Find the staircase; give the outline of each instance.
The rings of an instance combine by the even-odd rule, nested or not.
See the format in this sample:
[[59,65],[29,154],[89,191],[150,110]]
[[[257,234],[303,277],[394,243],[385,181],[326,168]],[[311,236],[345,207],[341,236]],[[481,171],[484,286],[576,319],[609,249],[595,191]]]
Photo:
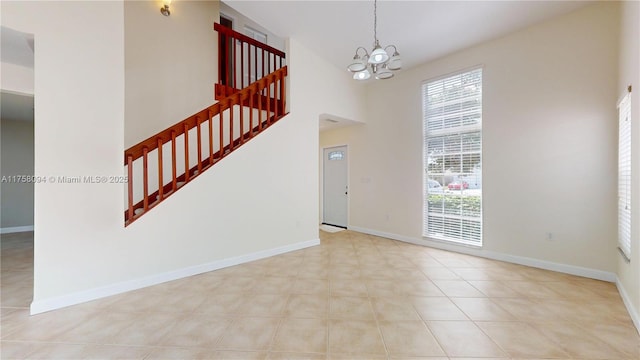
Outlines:
[[128,177],[127,194],[124,216],[127,227],[198,176],[286,115],[286,83],[287,69],[283,52],[216,23],[213,28],[218,32],[218,81],[214,90],[216,103],[125,150],[124,155],[125,170]]

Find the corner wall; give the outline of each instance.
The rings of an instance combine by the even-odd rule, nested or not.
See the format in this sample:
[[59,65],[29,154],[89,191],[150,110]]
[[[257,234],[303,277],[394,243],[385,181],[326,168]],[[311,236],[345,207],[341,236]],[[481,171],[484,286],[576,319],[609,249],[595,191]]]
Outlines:
[[[35,203],[34,296],[30,312],[38,313],[270,255],[318,244],[317,208],[317,119],[304,110],[318,96],[326,99],[324,92],[290,93],[299,90],[310,68],[293,60],[289,87],[291,114],[226,158],[129,227],[124,227],[122,199],[126,188],[121,184],[75,184],[51,182],[35,185]],[[121,2],[20,2],[2,1],[2,25],[33,34],[38,47],[35,56],[36,80],[35,174],[42,176],[123,176],[122,154],[125,148],[125,5]],[[291,56],[304,51],[292,47]],[[162,17],[158,9],[152,8],[153,15]],[[149,62],[163,60],[150,58]]]
[[[617,130],[616,115],[617,81],[618,5],[614,3],[599,3],[568,14],[400,73],[389,81],[372,82],[367,89],[367,125],[322,132],[320,146],[347,143],[350,150],[350,228],[423,244],[442,245],[422,238],[423,152],[421,83],[426,80],[479,65],[483,66],[483,185],[484,247],[475,253],[614,281],[616,266],[616,202]],[[552,241],[544,240],[547,232],[555,234]],[[470,251],[468,247],[449,246],[459,251]]]
[[615,90],[620,99],[626,94],[627,85],[632,85],[632,153],[632,209],[635,209],[632,215],[631,263],[626,263],[622,257],[617,254],[617,264],[618,286],[628,309],[634,321],[636,327],[640,332],[640,213],[638,205],[640,204],[640,153],[640,46],[638,39],[640,32],[640,3],[636,1],[626,1],[621,3],[620,39],[618,85]]

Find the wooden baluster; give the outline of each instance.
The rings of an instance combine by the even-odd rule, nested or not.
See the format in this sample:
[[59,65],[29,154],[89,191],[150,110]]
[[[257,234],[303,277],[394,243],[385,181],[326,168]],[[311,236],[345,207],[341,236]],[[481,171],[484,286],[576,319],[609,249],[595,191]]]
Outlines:
[[281,88],[280,94],[280,98],[282,109],[281,108],[283,116],[285,113],[286,115],[286,83],[284,73],[283,73],[282,77],[283,79],[280,84]]
[[261,78],[263,78],[267,75],[266,72],[266,67],[267,59],[265,59],[265,51],[266,50],[262,49],[262,74]]
[[270,98],[270,92],[271,84],[270,82],[271,78],[270,76],[267,82],[266,90],[267,112],[266,110],[267,118],[267,124],[268,126],[271,125],[271,121],[270,104],[271,103]]
[[224,155],[224,146],[223,133],[224,113],[224,109],[222,103],[220,103],[219,124],[219,144],[220,148],[219,153],[220,154],[219,161]]
[[239,88],[243,88],[245,87],[244,76],[244,67],[245,63],[244,58],[244,51],[245,43],[243,42],[241,42],[241,87]]
[[236,43],[235,45],[236,39],[232,37],[231,43],[231,47],[233,55],[232,65],[233,73],[233,88],[238,88],[237,85],[237,69],[236,50]]
[[209,132],[209,166],[213,165],[213,115],[211,110],[210,109],[208,114]]
[[202,156],[201,127],[201,122],[200,117],[196,116],[197,132],[197,149],[198,173],[199,175],[202,171]]
[[148,209],[149,202],[148,199],[148,151],[147,147],[143,147],[143,205],[145,213]]
[[258,53],[257,49],[258,50],[257,46],[254,46],[254,62],[255,60],[254,69],[254,82],[258,80]]
[[257,97],[258,103],[258,122],[259,120],[258,129],[259,134],[262,130],[262,90],[259,90],[258,95],[258,99]]
[[253,112],[253,101],[254,93],[251,89],[249,92],[249,119],[250,137],[253,137]]
[[244,104],[242,96],[242,92],[239,95],[239,99],[240,105],[239,103],[240,119],[240,135],[239,140],[240,138],[240,143],[244,143]]
[[225,85],[227,86],[231,86],[230,79],[230,71],[229,67],[230,59],[230,54],[228,54],[229,45],[229,41],[231,38],[227,35],[225,33],[225,41],[224,60],[226,65],[225,78],[226,80]]
[[247,56],[248,64],[247,68],[248,84],[251,84],[251,44],[247,44]]
[[269,73],[273,72],[271,70],[271,54],[269,51],[267,54],[268,63],[267,70],[268,68],[268,73]]
[[220,32],[218,32],[218,57],[219,55],[218,64],[218,83],[222,85],[224,82],[224,75],[222,69],[222,65],[225,58],[225,53],[223,45],[223,34]]
[[185,174],[184,183],[186,184],[189,180],[189,175],[190,170],[189,163],[189,138],[188,133],[189,131],[188,126],[185,122],[184,127],[184,147],[185,169]]
[[127,159],[127,173],[128,179],[127,177],[128,197],[128,222],[132,221],[134,216],[133,201],[133,156],[128,154]]
[[164,196],[163,181],[163,159],[162,138],[157,138],[158,164],[158,202],[162,201]]
[[280,81],[280,75],[282,73],[277,73],[274,84],[274,97],[273,95],[274,103],[274,120],[278,120],[279,119],[278,112],[278,103],[277,99],[278,95],[278,81]]
[[176,150],[176,133],[175,131],[171,131],[171,138],[172,160],[172,188],[174,192],[177,188],[177,168],[176,163],[177,165]]
[[234,116],[233,101],[231,101],[229,107],[230,116],[229,134],[229,138],[230,142],[229,147],[230,152],[233,151],[234,145]]

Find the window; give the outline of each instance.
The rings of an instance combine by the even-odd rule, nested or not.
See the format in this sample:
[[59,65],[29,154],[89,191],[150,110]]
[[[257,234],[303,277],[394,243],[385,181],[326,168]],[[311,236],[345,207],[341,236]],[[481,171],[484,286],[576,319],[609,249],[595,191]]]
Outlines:
[[631,255],[631,98],[629,92],[622,100],[619,105],[619,132],[618,165],[618,241],[620,250],[628,261]]
[[423,102],[423,153],[424,169],[423,236],[443,240],[479,246],[482,245],[482,116],[482,69],[478,68],[473,70],[424,83],[422,88]]
[[344,152],[342,151],[333,151],[328,153],[328,160],[343,160],[344,158]]

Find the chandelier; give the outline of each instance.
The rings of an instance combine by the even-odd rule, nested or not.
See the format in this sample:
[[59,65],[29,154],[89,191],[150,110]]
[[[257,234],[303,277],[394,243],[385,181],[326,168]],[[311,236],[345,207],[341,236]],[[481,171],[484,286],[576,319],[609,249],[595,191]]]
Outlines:
[[[377,0],[374,0],[374,40],[373,49],[370,54],[364,47],[358,47],[351,63],[347,68],[349,71],[354,73],[353,79],[358,80],[367,80],[374,74],[376,79],[388,79],[394,76],[393,71],[401,69],[401,59],[395,45],[388,45],[383,49],[380,45],[377,36]],[[386,49],[393,48],[393,54],[390,56]],[[364,52],[362,56],[360,50]]]

